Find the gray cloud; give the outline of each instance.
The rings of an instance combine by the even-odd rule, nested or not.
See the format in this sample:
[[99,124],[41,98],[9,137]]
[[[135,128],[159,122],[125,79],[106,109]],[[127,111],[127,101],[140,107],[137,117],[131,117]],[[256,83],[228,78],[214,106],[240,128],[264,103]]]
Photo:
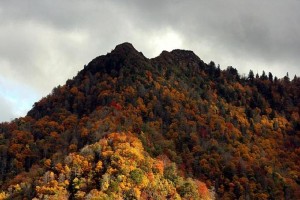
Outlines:
[[12,108],[13,104],[12,104],[4,98],[0,96],[1,107],[0,122],[10,120],[14,118],[15,117],[16,117],[13,112]]
[[[27,88],[33,93],[32,102],[48,94],[57,84],[63,84],[68,78],[72,78],[83,66],[96,56],[105,54],[114,48],[117,44],[127,41],[132,42],[137,49],[149,57],[157,56],[163,49],[183,48],[192,50],[206,62],[213,60],[224,68],[230,65],[237,67],[240,72],[247,74],[251,68],[260,74],[263,70],[272,72],[279,77],[283,77],[288,71],[291,77],[295,74],[300,75],[300,59],[298,55],[300,51],[300,27],[298,22],[300,18],[300,2],[296,0],[275,0],[271,2],[254,0],[244,1],[229,0],[203,1],[196,0],[182,1],[176,0],[154,1],[143,1],[139,0],[125,1],[112,0],[108,1],[54,0],[35,1],[29,0],[2,0],[0,4],[0,65],[1,71],[0,78],[8,80],[15,83],[14,92]],[[28,96],[21,93],[11,105],[18,106],[18,101],[25,99],[29,102]],[[5,110],[4,104],[0,106],[1,113]],[[0,92],[3,100],[6,94]],[[6,116],[6,120],[11,118]]]

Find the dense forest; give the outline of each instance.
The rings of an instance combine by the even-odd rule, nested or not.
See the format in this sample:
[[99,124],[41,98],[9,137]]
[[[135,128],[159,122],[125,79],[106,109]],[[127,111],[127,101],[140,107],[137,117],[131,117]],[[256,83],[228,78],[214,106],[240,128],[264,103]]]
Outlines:
[[251,70],[247,76],[241,76],[236,69],[230,66],[223,70],[213,62],[206,64],[191,51],[182,50],[164,51],[156,58],[148,59],[128,42],[116,47],[112,52],[94,59],[72,79],[66,81],[65,85],[54,88],[50,94],[34,104],[26,116],[0,124],[0,199],[246,199],[298,199],[300,194],[300,78],[296,77],[290,78],[288,74],[282,78],[273,77],[272,73],[255,74]]

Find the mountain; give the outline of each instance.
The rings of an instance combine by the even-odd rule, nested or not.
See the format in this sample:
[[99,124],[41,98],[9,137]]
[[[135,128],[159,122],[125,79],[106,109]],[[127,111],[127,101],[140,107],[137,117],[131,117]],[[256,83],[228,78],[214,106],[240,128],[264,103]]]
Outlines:
[[163,51],[157,58],[148,59],[128,42],[117,46],[112,52],[94,59],[72,79],[66,81],[65,85],[56,87],[48,96],[35,103],[26,116],[0,125],[0,199],[149,199],[297,199],[300,195],[300,117],[300,80],[296,75],[292,81],[287,75],[281,80],[271,74],[254,75],[250,70],[248,77],[241,77],[233,66],[223,71],[212,62],[207,64],[191,51],[183,50]]

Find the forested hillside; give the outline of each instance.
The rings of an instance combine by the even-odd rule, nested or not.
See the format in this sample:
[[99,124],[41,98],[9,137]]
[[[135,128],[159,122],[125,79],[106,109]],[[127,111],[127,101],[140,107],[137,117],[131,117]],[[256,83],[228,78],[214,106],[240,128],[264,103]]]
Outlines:
[[0,199],[119,199],[276,199],[297,199],[300,195],[300,78],[286,76],[282,78],[273,77],[272,73],[254,74],[251,70],[246,77],[240,76],[237,70],[232,67],[222,70],[212,62],[206,64],[191,51],[180,50],[164,51],[157,58],[147,59],[128,42],[116,47],[112,52],[94,59],[72,79],[68,80],[65,85],[56,87],[48,96],[35,103],[26,116],[0,124]]

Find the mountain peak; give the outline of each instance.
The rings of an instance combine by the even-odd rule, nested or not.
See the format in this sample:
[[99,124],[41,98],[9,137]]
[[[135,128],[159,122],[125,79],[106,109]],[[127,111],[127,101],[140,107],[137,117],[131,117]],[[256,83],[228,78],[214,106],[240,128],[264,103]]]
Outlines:
[[126,56],[126,57],[130,55],[140,57],[142,56],[144,59],[144,55],[140,52],[136,50],[132,44],[128,42],[124,42],[124,43],[117,45],[114,50],[112,50],[111,54],[116,55],[123,56],[121,57]]
[[176,50],[172,50],[170,53],[176,57],[183,59],[190,58],[188,59],[198,60],[199,62],[200,58],[192,51],[190,50],[174,49]]
[[128,42],[123,42],[125,43],[122,43],[118,45],[117,45],[113,51],[137,51],[132,44]]
[[85,70],[87,70],[93,73],[100,71],[111,72],[112,70],[119,71],[122,67],[128,65],[130,62],[130,64],[135,63],[142,65],[143,65],[143,62],[147,61],[147,58],[140,52],[136,50],[132,44],[128,42],[124,42],[116,46],[111,52],[104,56],[101,56],[97,57],[90,62]]
[[[240,77],[237,71],[218,69],[211,64],[206,64],[191,51],[183,50],[164,51],[155,59],[147,59],[129,43],[122,43],[106,55],[97,57],[72,79],[67,81],[65,85],[54,88],[51,94],[36,103],[26,117],[13,120],[9,123],[0,123],[0,199],[73,199],[77,198],[90,199],[101,197],[108,199],[152,199],[156,198],[167,199],[201,199],[240,199],[244,197],[262,199],[299,199],[300,183],[299,165],[300,131],[299,102],[300,78],[296,78],[292,81],[261,77]],[[167,183],[166,188],[161,188],[160,183]]]
[[198,64],[199,63],[203,63],[203,62],[194,52],[189,50],[176,49],[169,52],[164,50],[160,55],[155,58],[154,58],[151,60],[155,63],[163,63],[167,65],[174,65],[181,64],[185,65],[188,63],[194,63]]

